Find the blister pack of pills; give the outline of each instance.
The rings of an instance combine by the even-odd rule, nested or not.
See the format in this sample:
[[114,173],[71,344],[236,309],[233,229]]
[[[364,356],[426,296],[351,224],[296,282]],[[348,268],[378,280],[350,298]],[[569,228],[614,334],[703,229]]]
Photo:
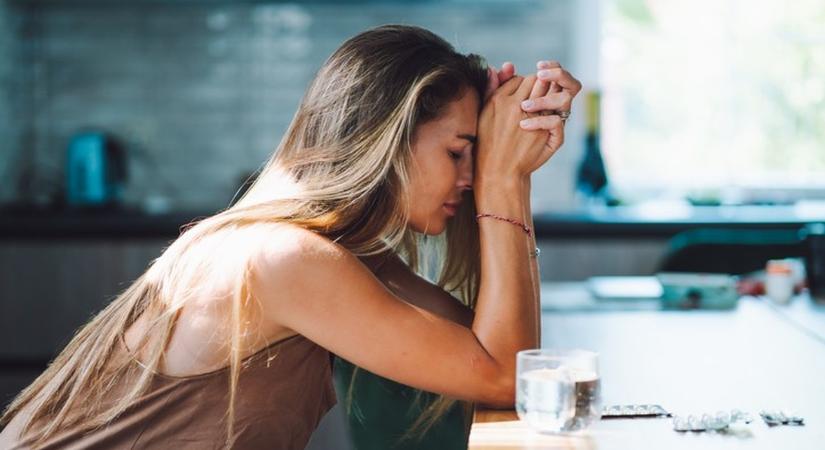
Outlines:
[[648,417],[669,417],[672,415],[658,405],[645,404],[643,405],[616,405],[604,407],[601,415],[602,419],[625,418]]
[[794,414],[779,410],[760,410],[760,415],[767,425],[772,427],[782,425],[788,425],[803,426],[805,422],[803,418]]
[[685,417],[677,415],[673,419],[673,426],[675,431],[682,432],[689,432],[718,431],[726,429],[731,425],[738,422],[751,423],[754,418],[748,413],[735,409],[729,412],[721,411],[714,414],[689,415]]

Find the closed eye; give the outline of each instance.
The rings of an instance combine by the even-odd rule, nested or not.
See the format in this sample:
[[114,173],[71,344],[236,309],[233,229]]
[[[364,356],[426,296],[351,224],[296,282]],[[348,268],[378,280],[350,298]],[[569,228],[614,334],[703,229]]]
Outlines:
[[459,160],[463,156],[463,152],[449,151],[448,152],[449,156],[453,159],[455,160]]

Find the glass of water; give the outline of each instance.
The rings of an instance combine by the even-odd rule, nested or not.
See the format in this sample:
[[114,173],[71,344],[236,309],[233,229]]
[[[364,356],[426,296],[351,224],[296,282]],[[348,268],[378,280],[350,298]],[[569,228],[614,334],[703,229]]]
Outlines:
[[520,419],[536,430],[545,433],[561,433],[582,430],[601,417],[601,403],[600,382],[597,353],[584,350],[535,349],[522,351],[517,354],[516,410]]

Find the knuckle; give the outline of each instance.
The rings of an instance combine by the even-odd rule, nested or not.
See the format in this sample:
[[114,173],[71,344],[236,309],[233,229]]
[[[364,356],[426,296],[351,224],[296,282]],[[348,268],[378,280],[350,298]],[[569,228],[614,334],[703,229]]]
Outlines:
[[573,79],[574,83],[574,87],[576,91],[576,92],[580,91],[582,87],[582,85],[580,81],[574,78]]
[[559,95],[554,93],[547,96],[544,101],[543,105],[545,109],[555,109],[563,105],[564,101]]
[[[505,84],[506,85],[517,88],[521,84],[523,80],[523,76],[514,75],[513,77],[508,80]],[[507,94],[503,94],[501,95],[505,95]]]
[[543,109],[547,107],[547,100],[549,100],[545,97],[540,97],[531,99],[533,102],[533,106],[528,109],[533,110],[539,110]]

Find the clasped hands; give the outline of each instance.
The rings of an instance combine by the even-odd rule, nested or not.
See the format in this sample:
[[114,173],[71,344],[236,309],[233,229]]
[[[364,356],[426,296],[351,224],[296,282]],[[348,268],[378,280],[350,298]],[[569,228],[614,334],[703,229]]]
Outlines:
[[516,75],[514,64],[504,63],[500,69],[488,67],[488,85],[479,121],[479,140],[477,174],[484,179],[502,176],[527,176],[543,164],[560,148],[564,141],[564,124],[570,113],[572,101],[581,89],[581,83],[555,61],[538,61],[536,75],[522,76]]

